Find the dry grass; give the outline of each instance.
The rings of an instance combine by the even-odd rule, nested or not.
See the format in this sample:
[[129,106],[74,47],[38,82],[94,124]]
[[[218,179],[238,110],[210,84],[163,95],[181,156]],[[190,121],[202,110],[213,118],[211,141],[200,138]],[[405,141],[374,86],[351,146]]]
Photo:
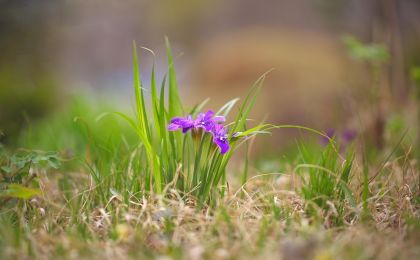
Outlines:
[[[417,161],[400,158],[385,164],[385,173],[370,183],[369,215],[364,217],[361,204],[354,208],[347,206],[344,225],[335,227],[330,220],[337,215],[333,200],[328,209],[319,209],[310,215],[306,209],[311,203],[303,200],[298,193],[299,189],[295,174],[268,174],[251,178],[244,187],[234,190],[230,188],[226,197],[220,201],[215,209],[199,209],[193,198],[185,199],[175,190],[169,190],[166,197],[134,195],[127,202],[117,195],[109,197],[109,202],[101,207],[94,207],[89,201],[95,194],[95,188],[88,179],[82,178],[83,174],[75,174],[72,179],[85,184],[86,190],[72,190],[73,197],[66,200],[56,186],[58,181],[52,176],[45,175],[41,180],[45,194],[28,202],[21,201],[15,206],[1,212],[3,216],[12,215],[17,219],[18,227],[6,226],[4,219],[2,225],[1,254],[3,259],[23,259],[36,258],[43,259],[66,258],[70,259],[97,258],[113,259],[136,258],[183,259],[368,259],[418,259],[420,255],[419,219],[420,215],[419,194],[419,173]],[[355,177],[354,188],[360,184]]]

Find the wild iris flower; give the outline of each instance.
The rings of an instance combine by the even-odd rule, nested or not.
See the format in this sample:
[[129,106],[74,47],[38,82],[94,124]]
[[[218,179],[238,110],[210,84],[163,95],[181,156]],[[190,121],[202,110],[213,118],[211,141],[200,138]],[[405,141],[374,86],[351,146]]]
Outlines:
[[182,132],[185,133],[190,129],[194,127],[194,121],[191,116],[189,116],[185,118],[177,117],[171,119],[170,123],[168,126],[168,130],[173,131],[175,131],[179,129],[182,129]]
[[220,148],[221,154],[225,154],[230,148],[228,140],[228,136],[227,131],[224,126],[220,123],[225,121],[225,116],[214,116],[214,111],[210,110],[205,113],[199,113],[196,119],[194,121],[191,116],[185,117],[187,118],[177,117],[173,118],[168,126],[168,131],[175,131],[181,129],[184,134],[191,129],[196,129],[203,128],[207,132],[211,133],[213,137],[213,142]]
[[223,125],[217,124],[212,128],[213,142],[219,147],[221,151],[221,154],[224,154],[229,150],[230,146],[229,146],[227,130],[225,129]]
[[214,113],[212,110],[210,110],[205,113],[199,113],[196,120],[195,119],[194,124],[195,128],[204,128],[206,132],[210,132],[214,126],[215,125],[220,122],[224,122],[225,121],[225,117],[223,116],[217,116],[213,117]]

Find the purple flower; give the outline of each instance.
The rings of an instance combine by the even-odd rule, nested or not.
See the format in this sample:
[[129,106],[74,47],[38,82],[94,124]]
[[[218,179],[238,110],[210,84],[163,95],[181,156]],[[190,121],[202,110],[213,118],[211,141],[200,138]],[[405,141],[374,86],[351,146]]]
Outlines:
[[168,126],[168,131],[175,131],[181,129],[184,134],[191,129],[196,129],[203,128],[207,132],[211,133],[213,137],[213,141],[220,149],[221,154],[225,154],[230,148],[228,140],[228,136],[227,131],[224,127],[220,122],[225,122],[225,116],[214,116],[214,111],[210,110],[205,113],[199,113],[195,120],[190,116],[185,118],[181,117],[176,117],[171,120]]
[[229,149],[230,147],[229,145],[227,132],[223,125],[219,124],[215,124],[211,132],[213,136],[213,142],[220,148],[221,154],[225,154]]
[[352,129],[345,129],[342,134],[342,138],[345,143],[349,143],[353,141],[356,137],[357,135],[357,131],[356,131]]
[[345,129],[337,134],[336,135],[336,131],[332,128],[331,128],[326,131],[326,136],[321,137],[321,142],[323,145],[327,145],[330,141],[330,139],[334,139],[341,144],[340,148],[341,150],[345,149],[347,145],[351,143],[357,136],[357,131],[350,129]]
[[214,113],[212,110],[209,110],[205,113],[199,113],[195,121],[194,122],[194,127],[197,128],[204,128],[206,132],[210,132],[214,126],[215,125],[220,122],[224,122],[225,121],[225,117],[223,116],[217,116],[213,117]]
[[185,117],[187,118],[178,117],[171,119],[170,123],[168,126],[168,130],[171,131],[175,131],[179,129],[182,129],[182,132],[185,133],[190,129],[194,127],[194,121],[191,116]]

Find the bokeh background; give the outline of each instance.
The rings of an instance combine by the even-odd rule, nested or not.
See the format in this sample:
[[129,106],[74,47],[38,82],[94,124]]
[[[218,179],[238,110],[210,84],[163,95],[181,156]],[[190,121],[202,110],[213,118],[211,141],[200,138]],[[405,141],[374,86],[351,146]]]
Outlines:
[[[155,52],[159,79],[166,71],[166,60],[164,48],[164,35],[170,39],[176,58],[175,62],[181,94],[186,103],[191,106],[209,97],[209,107],[216,108],[233,98],[246,95],[252,84],[259,76],[272,68],[252,116],[257,120],[265,119],[273,123],[300,124],[319,129],[357,129],[361,131],[377,131],[367,108],[372,101],[369,97],[374,80],[378,80],[382,93],[383,115],[392,111],[413,111],[411,94],[415,86],[410,77],[410,68],[420,65],[420,0],[296,0],[292,1],[270,0],[261,1],[247,0],[149,0],[38,0],[0,0],[0,117],[1,141],[10,143],[25,129],[67,105],[76,93],[94,98],[104,97],[126,109],[132,105],[132,59],[131,44],[133,40]],[[364,43],[379,43],[388,51],[389,57],[375,66],[372,61],[354,59],[344,40],[346,36],[354,37]],[[143,76],[146,87],[154,57],[148,51],[142,51],[140,55]],[[267,149],[274,149],[289,143],[296,131],[283,131]],[[379,76],[372,76],[372,66],[380,70]]]

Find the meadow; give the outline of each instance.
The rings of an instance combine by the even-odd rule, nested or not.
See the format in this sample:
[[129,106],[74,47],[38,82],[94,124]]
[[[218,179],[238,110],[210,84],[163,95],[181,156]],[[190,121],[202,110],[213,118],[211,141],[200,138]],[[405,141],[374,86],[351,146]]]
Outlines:
[[[264,86],[264,80],[271,75],[269,70],[250,85],[248,93],[237,93],[240,98],[232,97],[220,108],[209,107],[208,99],[198,104],[185,104],[180,98],[171,46],[166,40],[168,66],[165,75],[155,75],[154,64],[149,75],[140,74],[137,43],[133,43],[133,111],[123,111],[105,102],[95,102],[82,96],[75,96],[67,107],[32,125],[19,135],[16,146],[0,145],[0,259],[123,259],[128,258],[149,259],[420,259],[420,184],[418,126],[403,116],[387,121],[383,131],[385,137],[380,143],[363,131],[327,131],[300,125],[279,125],[249,116]],[[302,134],[286,157],[273,154],[268,160],[253,158],[250,154],[259,137],[280,134],[285,128]],[[387,57],[380,45],[364,47],[352,38],[346,38],[353,57],[371,62],[374,75],[379,69],[376,65]],[[413,93],[413,104],[420,105],[420,94]],[[374,100],[381,91],[380,86],[374,86]],[[144,86],[142,77],[147,76],[151,86]],[[273,159],[277,162],[275,167],[266,167]],[[411,107],[401,113],[415,114]],[[420,76],[413,70],[413,81]]]

